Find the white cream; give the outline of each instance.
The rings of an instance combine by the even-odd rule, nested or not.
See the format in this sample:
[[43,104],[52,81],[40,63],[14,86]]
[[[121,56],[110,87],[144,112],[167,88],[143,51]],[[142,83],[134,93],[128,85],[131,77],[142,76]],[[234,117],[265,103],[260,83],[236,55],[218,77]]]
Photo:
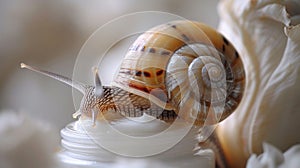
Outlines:
[[106,163],[113,164],[120,160],[131,162],[134,161],[147,161],[147,163],[156,162],[161,163],[165,166],[180,167],[197,167],[201,166],[206,167],[214,167],[214,158],[212,152],[204,152],[200,155],[195,155],[194,147],[197,143],[196,136],[199,128],[188,124],[178,119],[172,124],[166,123],[144,114],[144,116],[136,118],[122,118],[98,121],[94,124],[90,119],[80,119],[73,123],[69,124],[66,128],[62,130],[62,145],[68,156],[79,160],[94,161],[98,163]]

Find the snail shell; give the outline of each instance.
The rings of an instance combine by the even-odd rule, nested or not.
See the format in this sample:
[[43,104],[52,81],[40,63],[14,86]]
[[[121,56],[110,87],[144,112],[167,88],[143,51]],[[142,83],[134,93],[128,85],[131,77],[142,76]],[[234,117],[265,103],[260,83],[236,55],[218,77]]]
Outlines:
[[212,28],[198,22],[186,21],[174,21],[153,28],[139,36],[129,49],[122,63],[119,71],[112,85],[134,94],[150,100],[163,109],[172,110],[180,117],[187,121],[191,122],[195,121],[197,125],[203,125],[206,118],[209,116],[213,123],[220,121],[224,119],[233,112],[238,105],[243,95],[245,76],[243,64],[238,53],[230,42],[223,36]]

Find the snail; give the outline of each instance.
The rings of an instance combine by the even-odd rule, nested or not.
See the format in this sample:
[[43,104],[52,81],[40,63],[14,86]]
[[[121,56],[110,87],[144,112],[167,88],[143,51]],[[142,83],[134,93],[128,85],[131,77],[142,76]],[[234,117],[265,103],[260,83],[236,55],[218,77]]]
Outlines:
[[111,86],[102,86],[97,69],[95,72],[95,86],[88,86],[72,80],[66,77],[26,65],[22,62],[20,67],[29,69],[53,78],[71,86],[84,94],[79,110],[73,116],[81,115],[91,118],[94,122],[100,118],[98,114],[105,114],[111,109],[125,116],[136,117],[146,114],[150,115],[167,122],[172,122],[178,117],[188,122],[192,122],[196,125],[203,125],[208,117],[208,123],[215,123],[223,120],[227,117],[235,110],[242,98],[245,82],[245,74],[242,61],[234,47],[226,38],[212,28],[201,23],[190,21],[179,20],[160,25],[153,28],[139,36],[129,49],[122,62],[119,70]]

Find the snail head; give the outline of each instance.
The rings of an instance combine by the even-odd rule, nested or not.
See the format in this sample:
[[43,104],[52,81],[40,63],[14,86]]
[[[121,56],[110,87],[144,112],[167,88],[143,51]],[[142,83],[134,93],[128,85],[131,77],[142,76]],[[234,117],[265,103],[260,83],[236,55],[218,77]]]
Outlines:
[[92,118],[92,119],[95,123],[95,121],[99,112],[99,107],[100,103],[104,97],[104,88],[100,79],[98,71],[96,68],[93,69],[95,76],[94,78],[95,86],[86,85],[79,82],[73,80],[67,77],[54,73],[47,71],[21,63],[21,65],[20,63],[21,68],[25,68],[30,70],[41,74],[52,78],[68,85],[77,90],[83,94],[83,98],[81,102],[79,110],[74,113],[73,116],[75,118],[82,114]]

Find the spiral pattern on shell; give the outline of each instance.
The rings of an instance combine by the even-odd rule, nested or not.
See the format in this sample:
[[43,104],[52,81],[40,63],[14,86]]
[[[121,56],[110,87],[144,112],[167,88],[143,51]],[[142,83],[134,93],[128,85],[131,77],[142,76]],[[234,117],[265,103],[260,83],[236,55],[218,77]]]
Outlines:
[[238,105],[242,97],[244,88],[245,76],[243,64],[238,53],[230,42],[215,30],[201,23],[188,21],[174,21],[153,28],[139,36],[130,48],[121,65],[119,72],[112,85],[149,100],[163,109],[172,110],[180,117],[189,122],[194,122],[198,125],[203,125],[206,121],[210,124],[214,124],[224,119],[232,113]]

